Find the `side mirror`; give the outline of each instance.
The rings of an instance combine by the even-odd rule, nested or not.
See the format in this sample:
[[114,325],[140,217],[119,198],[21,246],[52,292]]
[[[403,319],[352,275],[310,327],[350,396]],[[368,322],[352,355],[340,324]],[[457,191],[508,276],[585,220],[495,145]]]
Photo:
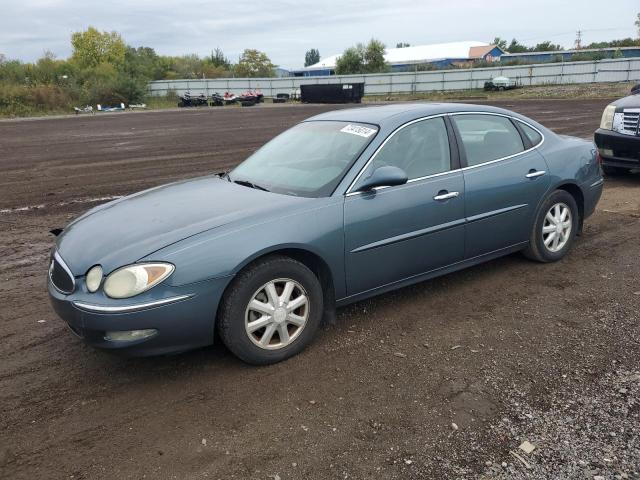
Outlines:
[[362,181],[357,191],[368,191],[377,187],[401,185],[407,183],[408,179],[407,175],[401,168],[394,166],[382,166],[373,171],[371,175]]

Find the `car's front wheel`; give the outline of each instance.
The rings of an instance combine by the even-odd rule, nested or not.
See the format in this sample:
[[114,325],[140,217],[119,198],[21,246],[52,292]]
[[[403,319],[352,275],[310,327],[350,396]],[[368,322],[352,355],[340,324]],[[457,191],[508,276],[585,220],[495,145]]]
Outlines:
[[229,350],[242,360],[250,364],[263,365],[279,362],[298,353],[310,343],[322,319],[323,305],[323,298],[321,285],[314,273],[303,264],[291,258],[282,256],[272,256],[258,261],[238,274],[229,287],[222,302],[217,321],[218,334]]
[[565,190],[556,190],[545,200],[541,207],[532,229],[529,246],[524,253],[528,258],[542,262],[550,262],[557,261],[564,257],[570,249],[575,239],[580,222],[579,211],[574,197]]

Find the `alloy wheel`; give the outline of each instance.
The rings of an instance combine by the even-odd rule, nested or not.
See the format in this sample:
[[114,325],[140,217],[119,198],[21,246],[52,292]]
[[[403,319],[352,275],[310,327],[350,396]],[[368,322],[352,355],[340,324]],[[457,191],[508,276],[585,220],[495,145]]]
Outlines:
[[260,348],[271,350],[281,349],[292,343],[300,334],[304,328],[309,317],[309,298],[303,286],[294,280],[286,278],[282,278],[270,281],[260,287],[253,295],[247,306],[245,314],[245,331],[253,343]]
[[543,223],[542,232],[543,242],[547,250],[553,253],[556,253],[563,249],[571,237],[572,230],[573,226],[571,209],[564,203],[555,203],[547,212]]

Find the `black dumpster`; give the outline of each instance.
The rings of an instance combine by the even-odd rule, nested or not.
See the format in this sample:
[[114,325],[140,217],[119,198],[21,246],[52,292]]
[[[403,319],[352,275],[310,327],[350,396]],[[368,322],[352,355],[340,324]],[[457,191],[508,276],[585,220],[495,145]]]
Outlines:
[[324,84],[300,85],[301,95],[301,101],[305,103],[360,103],[364,93],[364,83],[347,83],[343,84]]

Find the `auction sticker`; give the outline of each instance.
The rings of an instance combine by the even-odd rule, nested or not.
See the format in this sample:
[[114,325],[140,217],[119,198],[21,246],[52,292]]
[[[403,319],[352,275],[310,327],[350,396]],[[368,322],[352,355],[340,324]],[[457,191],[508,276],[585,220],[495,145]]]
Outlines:
[[375,134],[376,133],[376,129],[371,128],[358,125],[349,124],[341,129],[340,132],[348,133],[356,135],[367,138]]

